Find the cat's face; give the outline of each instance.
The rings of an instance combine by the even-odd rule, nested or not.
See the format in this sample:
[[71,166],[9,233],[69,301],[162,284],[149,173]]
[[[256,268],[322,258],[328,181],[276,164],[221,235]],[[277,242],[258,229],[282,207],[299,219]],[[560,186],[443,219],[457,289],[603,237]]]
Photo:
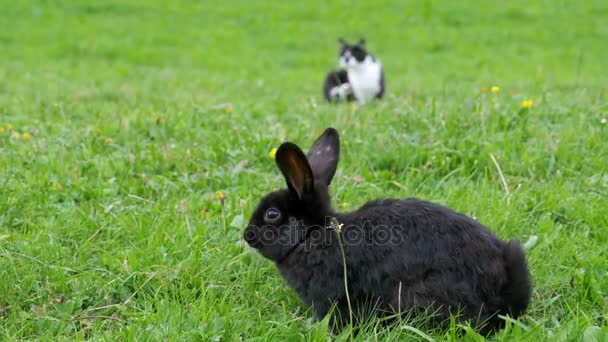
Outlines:
[[364,62],[368,55],[368,54],[365,48],[365,41],[361,40],[356,44],[350,44],[340,38],[340,52],[339,63],[341,68],[348,69],[356,68],[359,65]]

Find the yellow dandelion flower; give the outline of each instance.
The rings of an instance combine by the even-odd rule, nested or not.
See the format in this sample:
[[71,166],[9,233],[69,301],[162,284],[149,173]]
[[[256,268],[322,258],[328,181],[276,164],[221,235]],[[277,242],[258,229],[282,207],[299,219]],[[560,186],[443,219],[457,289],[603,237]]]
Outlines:
[[7,124],[7,129],[8,131],[12,131],[13,129],[13,125],[10,123]]
[[18,140],[22,137],[21,136],[18,132],[13,132],[11,136],[13,139]]
[[63,187],[62,184],[58,182],[54,182],[53,184],[53,188],[56,190],[60,190],[64,188]]
[[341,208],[346,208],[350,205],[349,202],[342,202],[341,206],[343,207]]
[[270,154],[268,154],[270,158],[274,160],[276,158],[276,154],[278,149],[276,148],[272,148],[269,153]]
[[111,144],[112,143],[112,139],[106,137],[104,140],[104,144],[107,145]]
[[224,196],[222,192],[220,191],[216,191],[216,193],[215,194],[217,199],[221,201],[225,200],[224,199]]
[[229,106],[225,107],[225,112],[227,115],[231,115],[233,113],[233,109],[232,106]]
[[527,99],[523,101],[522,101],[521,105],[524,109],[528,109],[532,107],[534,105],[534,101],[531,99]]
[[482,86],[481,88],[481,92],[483,93],[487,93],[488,90],[486,86]]
[[492,86],[491,88],[491,92],[495,94],[499,93],[500,91],[500,87],[496,86]]
[[3,134],[5,132],[5,128],[1,126],[0,127],[0,134]]
[[30,134],[28,132],[24,132],[22,136],[24,140],[29,140],[30,138]]

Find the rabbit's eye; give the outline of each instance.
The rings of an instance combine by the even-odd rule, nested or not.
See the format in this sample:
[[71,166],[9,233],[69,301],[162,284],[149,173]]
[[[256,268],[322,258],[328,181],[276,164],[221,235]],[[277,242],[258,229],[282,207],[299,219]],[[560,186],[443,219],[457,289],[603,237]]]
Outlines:
[[265,217],[264,216],[265,221],[269,222],[273,222],[277,221],[280,217],[281,214],[280,214],[279,210],[278,210],[274,208],[270,208],[266,210]]

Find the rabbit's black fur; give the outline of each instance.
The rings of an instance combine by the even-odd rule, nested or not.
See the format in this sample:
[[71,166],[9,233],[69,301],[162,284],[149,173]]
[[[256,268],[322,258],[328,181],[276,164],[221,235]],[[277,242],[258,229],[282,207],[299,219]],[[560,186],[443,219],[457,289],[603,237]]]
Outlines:
[[[244,235],[245,240],[263,255],[275,262],[282,275],[307,305],[312,306],[317,316],[322,319],[336,304],[336,317],[342,321],[349,316],[344,283],[342,257],[337,234],[341,234],[347,264],[348,286],[353,311],[360,312],[365,304],[372,304],[378,312],[407,312],[418,309],[431,311],[439,321],[449,320],[450,314],[458,315],[460,322],[468,321],[485,333],[500,327],[504,321],[496,315],[510,315],[516,318],[524,312],[530,299],[531,286],[524,254],[517,241],[504,242],[475,220],[437,204],[412,198],[403,200],[387,199],[370,201],[356,211],[344,214],[335,212],[331,205],[328,187],[335,172],[339,156],[339,139],[337,131],[329,127],[316,141],[307,156],[294,144],[286,142],[277,150],[276,161],[287,182],[288,188],[273,192],[263,198],[254,212]],[[341,233],[336,232],[337,223],[341,224]]]

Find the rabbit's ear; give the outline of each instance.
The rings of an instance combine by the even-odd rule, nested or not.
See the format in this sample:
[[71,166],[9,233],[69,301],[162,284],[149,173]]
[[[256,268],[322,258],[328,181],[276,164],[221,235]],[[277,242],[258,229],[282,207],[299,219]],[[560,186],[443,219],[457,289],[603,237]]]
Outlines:
[[321,181],[330,186],[332,179],[335,174],[339,158],[340,150],[340,146],[339,135],[336,129],[332,128],[327,128],[317,139],[309,151],[307,155],[308,162],[314,175],[315,180]]
[[298,146],[289,142],[285,142],[277,149],[275,160],[285,179],[289,189],[297,195],[301,199],[304,194],[312,191],[314,183],[313,174],[307,158]]

